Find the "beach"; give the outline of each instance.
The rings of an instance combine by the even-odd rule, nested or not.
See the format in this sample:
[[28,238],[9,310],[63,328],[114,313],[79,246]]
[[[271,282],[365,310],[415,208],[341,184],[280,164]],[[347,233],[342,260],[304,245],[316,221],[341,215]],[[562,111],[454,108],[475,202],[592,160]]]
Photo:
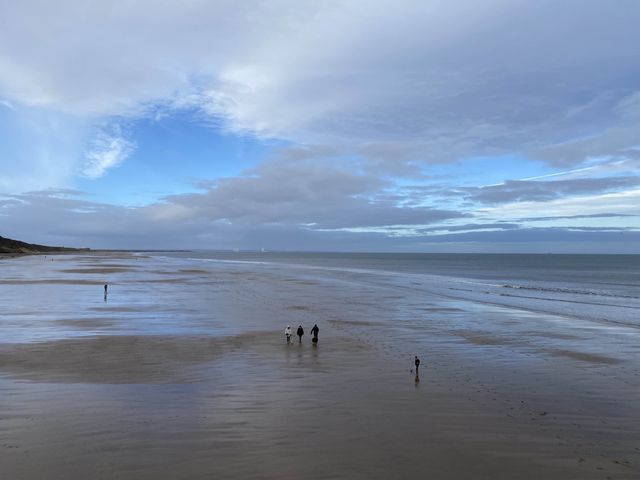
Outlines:
[[[174,255],[103,252],[0,259],[0,477],[10,479],[124,478],[141,479],[259,478],[264,479],[353,479],[426,478],[449,479],[636,479],[640,474],[640,329],[625,317],[636,317],[636,299],[587,309],[584,316],[565,310],[579,304],[567,296],[550,306],[553,295],[577,295],[571,292],[536,292],[536,304],[527,309],[500,290],[495,301],[478,301],[482,289],[457,295],[433,277],[351,268],[321,268],[270,262],[225,260]],[[285,344],[285,326],[305,326],[302,343]],[[316,322],[320,329],[318,346],[312,345],[310,331]],[[414,374],[413,355],[421,357],[419,378]]]

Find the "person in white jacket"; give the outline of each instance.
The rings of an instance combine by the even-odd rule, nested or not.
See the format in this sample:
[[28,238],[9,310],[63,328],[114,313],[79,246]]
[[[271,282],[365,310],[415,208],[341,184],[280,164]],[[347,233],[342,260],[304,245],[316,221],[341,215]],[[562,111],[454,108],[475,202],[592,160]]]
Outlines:
[[285,329],[285,334],[287,343],[290,343],[292,335],[292,331],[290,326],[288,324],[287,327]]

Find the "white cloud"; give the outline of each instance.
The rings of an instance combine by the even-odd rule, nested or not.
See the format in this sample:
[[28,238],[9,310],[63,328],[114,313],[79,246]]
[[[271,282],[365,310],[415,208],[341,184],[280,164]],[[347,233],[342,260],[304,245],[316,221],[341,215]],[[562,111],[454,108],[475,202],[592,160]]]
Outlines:
[[637,226],[637,220],[634,216],[640,216],[640,189],[631,189],[626,191],[597,195],[579,196],[540,202],[532,201],[511,203],[491,208],[479,209],[476,214],[488,218],[499,218],[506,221],[526,218],[533,219],[537,217],[546,217],[552,214],[556,216],[595,215],[613,212],[620,214],[633,216],[629,222]]
[[[142,0],[127,2],[78,2],[69,0],[55,3],[31,1],[5,3],[2,8],[3,27],[0,31],[0,93],[9,100],[92,117],[141,114],[157,103],[167,106],[194,105],[222,121],[227,130],[306,143],[343,144],[364,152],[369,144],[377,144],[376,169],[381,169],[385,145],[401,145],[416,158],[431,162],[463,156],[501,153],[524,149],[536,152],[539,148],[617,128],[627,128],[632,135],[614,135],[617,149],[637,138],[638,117],[628,112],[636,110],[638,85],[638,53],[640,6],[637,2],[607,4],[594,0],[555,2],[444,0],[394,2],[381,0],[339,0],[324,2],[275,1],[157,2]],[[545,155],[551,162],[580,163],[585,152],[574,155]],[[393,165],[395,157],[388,153],[384,161]]]
[[86,161],[82,173],[86,178],[95,179],[101,177],[110,169],[119,166],[135,149],[135,143],[127,140],[123,137],[119,126],[113,125],[110,132],[100,132],[93,141],[90,149],[86,154]]

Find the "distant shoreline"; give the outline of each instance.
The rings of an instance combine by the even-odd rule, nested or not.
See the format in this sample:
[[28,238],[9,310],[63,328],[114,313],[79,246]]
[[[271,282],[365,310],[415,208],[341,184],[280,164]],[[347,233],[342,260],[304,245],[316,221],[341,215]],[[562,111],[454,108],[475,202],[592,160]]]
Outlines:
[[92,249],[88,248],[68,249],[62,250],[40,251],[7,252],[0,252],[0,260],[33,255],[52,255],[85,254],[125,253],[187,253],[193,250],[188,250],[150,249]]

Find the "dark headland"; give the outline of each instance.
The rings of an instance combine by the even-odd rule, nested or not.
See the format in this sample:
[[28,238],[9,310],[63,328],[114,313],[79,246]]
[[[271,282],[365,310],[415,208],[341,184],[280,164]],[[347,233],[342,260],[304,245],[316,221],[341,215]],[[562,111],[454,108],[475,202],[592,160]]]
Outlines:
[[7,238],[0,236],[0,255],[15,255],[26,254],[49,253],[82,251],[86,251],[90,249],[83,249],[63,247],[39,245],[37,244],[32,244]]

